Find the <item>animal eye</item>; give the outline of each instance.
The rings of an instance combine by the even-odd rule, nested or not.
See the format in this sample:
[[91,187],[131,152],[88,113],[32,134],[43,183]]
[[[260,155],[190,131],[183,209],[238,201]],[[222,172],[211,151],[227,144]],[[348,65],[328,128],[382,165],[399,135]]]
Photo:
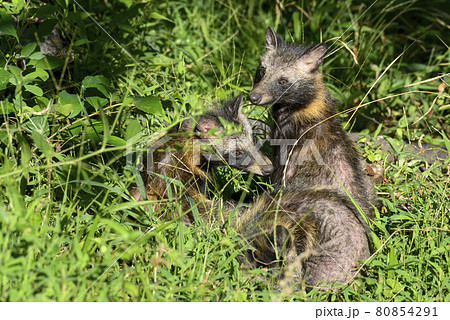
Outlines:
[[259,69],[259,73],[262,78],[265,74],[265,68],[264,67],[260,67]]
[[236,150],[235,153],[235,157],[238,158],[242,156],[243,155],[243,151],[239,150]]
[[278,84],[281,85],[286,85],[288,82],[288,80],[284,78],[280,78],[278,81]]
[[262,77],[263,78],[265,74],[265,68],[261,66],[257,69],[257,70],[255,78],[256,83],[257,82],[261,81]]

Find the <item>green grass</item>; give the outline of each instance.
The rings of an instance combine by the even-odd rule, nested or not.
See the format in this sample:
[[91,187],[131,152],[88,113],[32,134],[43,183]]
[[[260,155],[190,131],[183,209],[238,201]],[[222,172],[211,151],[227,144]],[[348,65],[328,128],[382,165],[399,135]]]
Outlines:
[[[449,146],[449,97],[448,90],[450,53],[448,39],[449,15],[442,10],[446,1],[434,0],[425,5],[417,1],[378,1],[368,10],[370,3],[343,1],[278,1],[171,1],[158,3],[121,0],[103,1],[79,1],[88,14],[72,1],[19,1],[0,3],[0,164],[0,301],[378,301],[450,301],[449,157],[443,162],[425,163],[402,149],[408,142],[419,141]],[[385,166],[385,182],[376,188],[385,206],[371,225],[376,250],[365,266],[367,275],[358,279],[338,293],[278,291],[277,281],[262,270],[241,271],[237,259],[242,245],[233,227],[199,221],[188,227],[177,221],[163,221],[128,198],[125,191],[134,178],[133,168],[126,163],[126,152],[133,145],[150,140],[189,115],[201,113],[210,103],[251,89],[253,76],[264,48],[264,31],[269,24],[286,39],[308,43],[326,41],[330,51],[322,67],[330,92],[341,101],[342,120],[348,130],[387,136],[397,154],[395,162],[386,162],[386,155],[373,144],[367,144],[360,150],[367,158]],[[73,51],[73,57],[46,58],[40,54],[37,44],[56,25]],[[219,179],[231,181],[223,195],[249,188],[252,194],[258,193],[256,185],[246,186],[248,177],[226,169],[219,172]],[[246,112],[252,117],[270,121],[264,108],[247,105]],[[39,25],[31,23],[36,15],[49,20]],[[179,204],[173,201],[168,209],[178,213]],[[93,20],[114,37],[115,43]]]

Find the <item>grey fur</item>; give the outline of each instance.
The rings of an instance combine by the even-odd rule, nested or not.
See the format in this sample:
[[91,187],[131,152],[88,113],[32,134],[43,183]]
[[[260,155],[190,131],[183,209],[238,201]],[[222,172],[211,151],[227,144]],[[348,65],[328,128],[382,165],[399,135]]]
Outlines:
[[[301,191],[294,188],[285,191],[277,197],[265,196],[250,210],[244,213],[240,219],[240,232],[249,244],[251,248],[247,253],[244,261],[254,266],[261,266],[278,269],[281,267],[294,272],[291,283],[304,279],[308,290],[317,285],[329,289],[331,284],[348,282],[356,273],[356,260],[365,259],[369,256],[369,246],[364,227],[357,218],[357,209],[347,198],[332,190],[323,188],[310,189]],[[300,258],[302,262],[298,264]]]
[[[276,247],[260,239],[275,239],[274,232],[280,224],[289,231],[293,246],[281,252],[284,273],[294,267],[309,286],[321,285],[328,286],[336,282],[346,283],[355,275],[358,264],[357,259],[368,259],[371,240],[370,230],[365,220],[347,194],[347,191],[367,216],[373,217],[371,202],[373,193],[372,187],[361,167],[360,156],[335,116],[335,101],[329,93],[318,70],[326,51],[325,44],[303,46],[296,43],[286,43],[269,27],[266,32],[266,51],[261,57],[261,63],[256,74],[254,86],[249,96],[251,102],[259,105],[272,104],[272,113],[275,123],[273,134],[274,139],[287,139],[297,141],[296,145],[288,148],[289,156],[287,163],[280,163],[281,155],[281,147],[275,149],[274,170],[271,178],[277,188],[273,194],[260,199],[254,209],[245,214],[238,225],[244,236],[254,249],[248,260],[254,265],[258,265],[256,257],[264,257],[266,263],[278,260],[270,252],[276,251]],[[312,157],[306,161],[298,161],[305,148],[312,141],[325,164],[320,163]],[[278,199],[275,204],[271,198]]]
[[[180,182],[183,187],[180,199],[183,207],[183,211],[188,213],[182,217],[184,222],[189,223],[193,221],[191,206],[191,200],[198,204],[198,210],[201,217],[207,220],[218,218],[219,208],[206,198],[205,191],[207,183],[210,177],[208,169],[215,166],[226,165],[245,171],[267,176],[273,171],[273,167],[269,159],[257,149],[254,143],[250,122],[242,112],[242,94],[200,116],[195,120],[187,120],[181,123],[178,127],[171,130],[156,145],[149,154],[147,164],[141,175],[145,185],[145,191],[142,195],[140,190],[134,185],[129,188],[130,192],[136,200],[155,200],[153,211],[159,211],[161,200],[167,199],[169,194],[181,194],[175,190],[180,188]],[[232,124],[243,130],[230,133],[226,133],[225,123]],[[225,211],[231,210],[232,204],[226,206]]]

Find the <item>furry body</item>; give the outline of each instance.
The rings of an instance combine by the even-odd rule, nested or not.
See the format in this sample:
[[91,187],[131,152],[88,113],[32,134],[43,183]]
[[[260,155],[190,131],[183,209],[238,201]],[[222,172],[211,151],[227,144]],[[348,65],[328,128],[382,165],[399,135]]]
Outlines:
[[369,248],[366,230],[367,226],[362,224],[357,217],[358,212],[352,202],[345,197],[330,189],[321,187],[307,190],[285,189],[280,197],[273,197],[265,195],[252,209],[244,213],[240,220],[240,231],[244,238],[248,240],[251,247],[246,253],[246,259],[252,266],[276,268],[282,267],[293,270],[293,278],[288,280],[293,283],[303,279],[308,290],[315,286],[327,286],[334,283],[347,283],[355,274],[355,262],[360,259],[366,259],[369,255]]
[[[275,121],[273,132],[273,139],[288,139],[297,141],[295,145],[287,146],[288,160],[284,161],[281,157],[280,147],[276,148],[274,161],[275,169],[272,175],[272,182],[279,186],[290,185],[302,189],[319,186],[329,187],[345,194],[344,187],[369,214],[371,207],[368,200],[372,197],[371,187],[365,174],[361,169],[360,156],[335,115],[336,114],[335,101],[326,88],[322,76],[317,69],[322,61],[326,48],[324,44],[305,46],[299,44],[283,42],[270,28],[267,33],[266,44],[267,51],[261,56],[261,64],[255,77],[254,87],[249,96],[252,103],[260,105],[267,104],[272,104],[272,114]],[[322,159],[318,159],[310,154],[311,142]]]
[[[254,86],[249,96],[251,102],[260,105],[272,104],[272,113],[275,123],[273,138],[280,139],[280,146],[275,149],[274,170],[272,177],[275,187],[275,192],[260,199],[254,209],[246,212],[238,224],[242,233],[252,247],[249,263],[258,266],[262,260],[267,264],[281,260],[284,270],[295,268],[297,276],[302,277],[309,286],[321,285],[328,286],[336,282],[344,283],[350,280],[358,266],[357,260],[369,258],[370,234],[367,224],[347,194],[351,195],[366,214],[372,216],[370,201],[372,193],[370,184],[361,168],[359,155],[335,116],[335,102],[329,93],[318,70],[326,50],[325,44],[303,46],[299,44],[283,42],[269,26],[266,33],[266,51],[261,57],[261,64],[256,73]],[[284,235],[274,244],[278,232]],[[285,247],[279,247],[279,241],[284,241]]]
[[[258,150],[254,143],[252,128],[247,118],[242,112],[242,94],[198,118],[195,122],[191,120],[184,121],[179,127],[172,130],[158,143],[159,147],[149,154],[153,161],[146,161],[151,164],[151,168],[147,166],[141,175],[145,185],[145,199],[154,201],[153,210],[158,211],[163,200],[170,199],[169,195],[179,195],[184,214],[182,219],[187,223],[192,222],[194,218],[191,208],[192,203],[191,199],[196,203],[200,216],[205,219],[214,218],[210,214],[217,215],[218,205],[211,202],[205,195],[207,182],[210,178],[208,171],[215,166],[226,165],[245,171],[261,175],[268,175],[274,170],[269,159]],[[233,124],[241,128],[239,132],[226,133],[221,120],[229,124]],[[135,200],[143,200],[143,196],[137,188],[133,187],[130,191]],[[224,205],[226,210],[233,206],[229,203]]]

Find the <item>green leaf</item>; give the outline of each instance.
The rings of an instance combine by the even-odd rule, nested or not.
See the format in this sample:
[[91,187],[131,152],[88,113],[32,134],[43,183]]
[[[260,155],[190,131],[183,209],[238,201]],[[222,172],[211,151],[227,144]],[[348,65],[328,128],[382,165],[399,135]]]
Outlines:
[[54,5],[42,5],[37,9],[36,16],[47,18],[51,17],[58,9],[58,7]]
[[[64,108],[62,110],[56,109],[56,111],[62,113],[67,116],[69,116],[69,118],[72,118],[76,116],[82,111],[82,107],[81,100],[78,95],[74,94],[69,94],[64,90],[60,92],[59,96],[59,100],[60,108]],[[69,105],[73,106],[72,107],[70,113],[70,115],[68,114],[63,113],[68,111]],[[64,110],[63,112],[61,111]]]
[[[97,110],[98,110],[103,106],[107,105],[109,100],[98,96],[95,94],[91,95],[93,96],[87,96],[85,100],[92,106]],[[86,95],[87,91],[85,94]]]
[[146,113],[154,115],[163,115],[164,113],[162,106],[162,105],[159,98],[155,96],[150,96],[152,97],[147,97],[143,98],[136,102],[136,108]]
[[128,140],[130,139],[141,132],[142,132],[142,127],[139,121],[135,119],[131,119],[130,121],[129,119],[126,129],[125,137],[127,141]]
[[74,105],[72,104],[66,104],[62,105],[56,105],[55,110],[57,112],[65,116],[69,116],[73,111],[74,109]]
[[406,115],[404,115],[404,116],[400,118],[397,125],[398,125],[398,127],[402,128],[407,127],[408,123],[408,121],[406,117]]
[[45,81],[49,78],[49,74],[44,70],[40,68],[36,68],[36,70],[35,71],[28,74],[23,78],[26,80],[32,80],[38,78],[43,79],[41,80]]
[[26,0],[13,0],[12,3],[14,7],[15,11],[13,12],[16,14],[20,13],[20,12],[24,7],[26,3]]
[[153,58],[152,62],[154,65],[165,66],[171,66],[176,64],[180,61],[182,61],[183,60],[171,58],[166,56],[162,54],[158,54]]
[[391,247],[387,258],[388,266],[391,267],[397,264],[396,256],[396,252],[394,247],[392,245]]
[[17,79],[22,79],[22,75],[21,74],[22,70],[19,68],[15,66],[9,65],[8,64],[7,68],[10,73]]
[[296,39],[300,39],[300,33],[302,30],[302,28],[300,20],[300,13],[297,11],[293,13],[292,18],[293,22],[294,38]]
[[34,52],[35,48],[36,50],[37,44],[34,42],[30,42],[32,43],[28,43],[27,45],[23,47],[21,51],[21,56],[23,57],[27,57]]
[[83,124],[81,123],[77,123],[70,125],[67,131],[70,135],[71,136],[75,136],[79,134],[83,129]]
[[88,88],[94,88],[101,92],[104,96],[105,97],[109,97],[109,95],[108,91],[112,91],[111,86],[109,81],[106,77],[102,76],[98,75],[100,76],[88,76],[83,79],[82,84],[82,90],[83,94]]
[[46,141],[46,139],[36,130],[32,132],[32,138],[34,142],[39,149],[46,157],[47,158],[51,158],[54,153],[53,147]]
[[[5,114],[18,112],[17,111],[19,107],[19,106],[16,107],[13,102],[7,101],[9,100],[3,100],[5,101],[0,101],[0,114],[2,114],[4,109]],[[7,131],[0,130],[0,132],[5,132]],[[8,143],[3,141],[1,141],[6,144]]]
[[150,12],[150,17],[155,19],[159,19],[168,21],[172,23],[173,23],[175,22],[162,15],[156,12],[152,12],[151,14]]
[[97,110],[102,106],[107,104],[109,100],[104,98],[109,98],[109,92],[113,91],[111,87],[108,79],[103,76],[99,75],[97,76],[88,76],[83,79],[82,84],[82,92],[87,101]]
[[411,217],[403,214],[396,214],[391,216],[388,218],[392,221],[408,221],[415,220]]
[[14,25],[14,19],[8,14],[4,12],[0,12],[0,36],[4,35],[8,35],[13,36],[15,37],[18,42],[19,40],[16,29]]
[[7,86],[12,75],[7,71],[3,69],[0,69],[0,91],[5,89]]
[[43,95],[43,90],[40,88],[34,85],[26,85],[24,86],[26,90],[34,94],[34,95],[41,96]]
[[[103,140],[104,135],[102,134],[96,134],[101,132],[104,130],[97,130],[97,132],[96,132],[92,129],[89,126],[86,131],[86,138],[87,138],[98,143],[102,142]],[[126,145],[126,141],[116,136],[109,136],[109,138],[107,144],[109,144],[115,146],[124,146]]]
[[386,136],[384,137],[386,140],[394,150],[395,153],[397,154],[401,153],[402,146],[400,145],[399,141],[390,137]]
[[31,59],[39,60],[44,58],[44,55],[40,52],[36,52],[32,54],[30,54],[32,55],[28,57]]
[[376,138],[379,134],[383,126],[383,125],[381,122],[373,134],[373,137]]
[[19,145],[21,150],[21,165],[25,167],[29,165],[28,164],[32,157],[32,155],[29,144],[25,138],[21,135],[19,135],[18,138]]
[[126,145],[126,141],[123,139],[116,136],[109,136],[108,143],[111,144],[115,146],[124,146]]
[[449,251],[450,250],[450,246],[445,247],[435,248],[431,251],[430,256],[440,255],[441,254]]
[[[25,122],[24,127],[31,131],[38,131],[44,134],[44,135],[48,134],[49,130],[49,124],[47,120],[47,116],[43,115],[34,115],[28,120],[30,121]],[[31,108],[27,107],[23,107],[24,112],[28,112],[31,113],[36,111]],[[25,110],[28,109],[30,110]]]
[[126,5],[128,9],[129,8],[131,7],[132,4],[133,6],[133,0],[120,0],[118,1]]
[[373,232],[371,232],[372,239],[375,250],[378,250],[381,246],[381,242],[377,235]]
[[448,152],[450,152],[450,141],[447,137],[444,131],[440,132],[441,136],[442,135],[444,142],[444,143]]
[[58,21],[55,19],[47,19],[49,20],[45,20],[39,24],[38,29],[38,36],[41,37],[45,36],[50,35],[52,31],[55,27]]
[[82,39],[75,41],[73,45],[73,47],[79,46],[85,44],[92,43],[87,39]]
[[[48,57],[44,58],[38,60],[34,59],[29,62],[29,65],[33,65],[37,68],[46,69],[46,70],[51,69],[55,69],[60,67],[64,65],[64,61],[61,59],[57,57],[51,56],[46,56]],[[38,53],[34,53],[30,58],[36,54],[38,54]],[[42,53],[38,52],[43,57]]]
[[94,123],[90,126],[86,127],[85,132],[85,134],[86,138],[96,142],[101,142],[103,138],[103,135],[100,134],[103,132],[103,126],[101,122],[97,122],[95,123]]

